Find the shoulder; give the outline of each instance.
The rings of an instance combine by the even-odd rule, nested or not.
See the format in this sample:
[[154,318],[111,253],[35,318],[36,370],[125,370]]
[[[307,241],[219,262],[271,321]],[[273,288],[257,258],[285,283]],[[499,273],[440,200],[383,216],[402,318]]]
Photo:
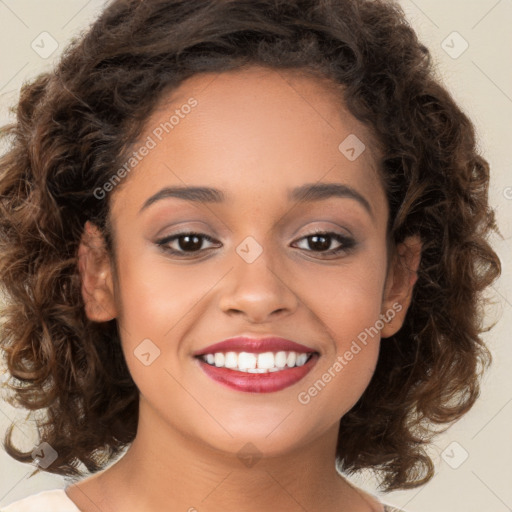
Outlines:
[[50,510],[53,512],[81,512],[67,495],[63,489],[54,489],[37,493],[14,502],[1,508],[0,507],[0,512],[47,512]]

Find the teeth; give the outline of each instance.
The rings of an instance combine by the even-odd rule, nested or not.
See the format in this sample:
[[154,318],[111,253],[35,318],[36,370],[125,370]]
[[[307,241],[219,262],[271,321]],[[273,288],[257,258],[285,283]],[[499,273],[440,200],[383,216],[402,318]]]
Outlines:
[[260,353],[258,356],[258,368],[269,369],[275,367],[274,360],[274,354],[271,352],[267,352],[265,353]]
[[264,373],[282,370],[286,368],[299,367],[305,365],[311,354],[280,351],[275,353],[271,352],[259,353],[259,354],[244,352],[237,353],[232,351],[226,353],[218,352],[214,354],[205,354],[199,357],[208,364],[250,373]]
[[295,352],[289,352],[288,355],[286,363],[288,367],[292,367],[295,366],[297,355]]
[[225,356],[224,367],[229,368],[236,368],[238,364],[238,359],[235,352],[228,352]]
[[307,354],[301,353],[297,358],[296,362],[296,366],[300,366],[304,365],[307,359]]
[[[238,369],[243,370],[255,369],[257,362],[257,358],[256,354],[244,352],[238,353]],[[230,353],[234,354],[236,358],[236,355],[235,351]]]
[[287,357],[286,352],[282,351],[276,353],[274,360],[275,360],[275,366],[278,368],[283,369],[286,365]]

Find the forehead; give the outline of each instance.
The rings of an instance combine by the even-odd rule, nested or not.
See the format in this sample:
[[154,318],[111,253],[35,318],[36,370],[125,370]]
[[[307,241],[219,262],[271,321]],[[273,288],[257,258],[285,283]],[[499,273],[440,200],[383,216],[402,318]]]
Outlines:
[[157,109],[147,121],[142,135],[135,148],[150,137],[154,142],[154,148],[140,162],[128,181],[137,182],[131,191],[139,196],[136,200],[140,206],[147,197],[164,185],[206,185],[226,190],[226,199],[232,198],[231,190],[250,190],[253,197],[269,197],[270,193],[299,186],[307,182],[339,182],[358,187],[361,192],[370,195],[380,194],[381,190],[379,173],[377,169],[378,151],[370,130],[349,113],[343,102],[343,88],[323,78],[312,77],[297,70],[277,70],[256,66],[222,73],[203,73],[192,76],[162,99]]
[[[146,130],[168,120],[169,113],[183,105],[192,97],[198,101],[198,105],[188,117],[192,120],[182,124],[189,124],[194,121],[203,125],[202,135],[207,136],[207,125],[211,126],[210,134],[221,127],[224,136],[235,133],[248,135],[278,133],[280,139],[294,140],[294,135],[303,136],[308,135],[314,143],[323,138],[327,144],[347,135],[356,134],[365,142],[366,150],[362,157],[367,163],[379,161],[378,142],[368,127],[356,119],[348,110],[344,101],[344,86],[323,77],[313,75],[311,71],[299,69],[274,69],[258,65],[250,66],[221,73],[199,73],[184,81],[171,93],[163,98],[146,126]],[[179,137],[179,130],[173,130]]]

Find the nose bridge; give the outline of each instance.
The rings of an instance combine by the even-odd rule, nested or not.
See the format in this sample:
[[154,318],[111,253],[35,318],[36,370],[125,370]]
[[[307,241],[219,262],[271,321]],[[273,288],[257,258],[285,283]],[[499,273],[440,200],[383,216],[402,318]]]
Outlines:
[[243,313],[254,320],[261,321],[274,312],[285,310],[289,312],[296,308],[297,300],[289,282],[283,255],[276,249],[272,247],[268,237],[260,236],[262,243],[250,234],[236,246],[233,261],[234,268],[231,273],[229,286],[224,290],[220,305],[224,312],[235,310]]

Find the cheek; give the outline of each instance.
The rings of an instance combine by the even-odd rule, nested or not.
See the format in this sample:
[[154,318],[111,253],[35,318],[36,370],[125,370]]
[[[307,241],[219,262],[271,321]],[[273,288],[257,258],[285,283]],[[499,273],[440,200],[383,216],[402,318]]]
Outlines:
[[380,345],[380,329],[382,329],[381,300],[385,279],[386,261],[384,252],[374,252],[375,256],[359,260],[338,270],[335,275],[328,276],[320,273],[315,277],[316,293],[309,296],[316,299],[310,303],[310,308],[317,315],[319,330],[319,339],[330,340],[331,345],[314,376],[306,380],[297,397],[300,404],[325,412],[332,422],[336,421],[354,405],[363,393],[372,378],[378,358]]
[[215,282],[215,276],[203,276],[199,267],[185,264],[181,265],[166,261],[164,256],[141,246],[140,250],[125,251],[118,261],[118,277],[120,285],[119,294],[121,302],[120,320],[125,323],[126,327],[131,326],[137,330],[150,329],[161,337],[181,318],[182,318]]
[[302,277],[297,281],[304,290],[310,289],[308,293],[302,294],[309,299],[308,308],[320,317],[321,322],[339,340],[355,337],[366,328],[373,326],[379,318],[381,311],[386,269],[386,256],[383,250],[365,251],[364,256],[353,258],[342,263],[339,267],[328,272],[324,269],[317,269],[309,275]]
[[331,346],[319,361],[317,371],[306,379],[297,396],[298,403],[310,410],[312,415],[317,415],[324,422],[331,424],[337,421],[354,406],[366,389],[374,373],[379,354],[380,342],[379,316],[380,312],[379,289],[375,290],[370,286],[358,286],[358,279],[347,279],[342,291],[336,295],[334,304],[326,302],[316,310],[322,312],[320,328],[326,331],[319,334],[322,339],[330,339]]
[[169,373],[180,381],[183,377],[181,364],[175,364],[176,354],[180,348],[182,339],[186,338],[186,331],[202,313],[201,297],[206,297],[223,273],[217,272],[204,273],[193,267],[170,265],[160,257],[158,262],[146,257],[125,253],[125,257],[118,264],[119,272],[118,277],[119,285],[120,309],[118,319],[120,326],[124,354],[131,375],[142,393],[157,397],[164,387],[179,402],[182,398],[186,403],[186,397]]
[[[126,251],[122,259],[118,260],[118,276],[120,301],[118,320],[121,332],[123,349],[128,366],[135,381],[143,387],[150,385],[152,381],[159,390],[164,382],[174,385],[165,369],[170,370],[176,378],[181,379],[188,368],[181,363],[187,359],[191,340],[208,308],[212,308],[212,303],[208,300],[214,288],[219,285],[219,281],[229,268],[213,267],[204,263],[195,265],[178,264],[167,261],[164,256],[153,253],[140,253]],[[148,352],[158,354],[148,368],[141,366],[140,354]],[[213,328],[209,333],[214,336],[217,334]]]

